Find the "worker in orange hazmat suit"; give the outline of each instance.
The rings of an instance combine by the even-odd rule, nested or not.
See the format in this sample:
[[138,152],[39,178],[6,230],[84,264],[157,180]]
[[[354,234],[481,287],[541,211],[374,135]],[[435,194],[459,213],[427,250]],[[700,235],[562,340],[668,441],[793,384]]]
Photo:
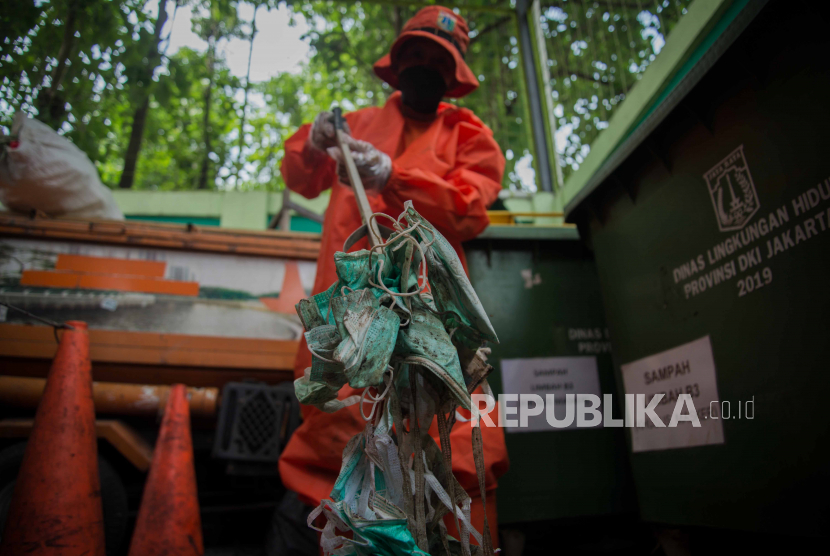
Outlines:
[[[374,65],[375,74],[397,89],[383,107],[366,108],[344,115],[350,135],[349,145],[373,210],[397,217],[404,209],[404,202],[412,199],[415,209],[446,237],[467,267],[460,243],[475,237],[489,224],[486,210],[500,192],[505,160],[490,131],[471,111],[441,101],[442,97],[459,98],[475,90],[479,83],[463,59],[469,43],[467,22],[447,8],[429,5],[407,22],[388,54]],[[326,290],[337,279],[333,255],[342,248],[347,237],[362,224],[353,190],[349,187],[340,150],[337,146],[332,114],[324,111],[287,140],[281,170],[287,187],[310,199],[331,188],[331,201],[326,211],[313,294]],[[304,421],[291,438],[278,464],[284,486],[296,492],[303,502],[315,506],[330,493],[341,467],[343,449],[352,437],[363,430],[366,422],[358,415],[359,405],[353,405],[330,415],[308,405],[302,408]],[[470,424],[458,422],[451,432],[454,475],[472,497],[472,524],[482,532],[484,516],[472,451]],[[486,511],[496,547],[498,543],[495,491],[498,479],[509,466],[502,428],[483,428],[487,496]],[[294,369],[296,379],[302,376],[305,368],[311,366],[311,355],[302,338]],[[340,400],[356,392],[347,385],[339,393]],[[437,424],[429,432],[439,444]],[[368,248],[364,238],[353,249]]]

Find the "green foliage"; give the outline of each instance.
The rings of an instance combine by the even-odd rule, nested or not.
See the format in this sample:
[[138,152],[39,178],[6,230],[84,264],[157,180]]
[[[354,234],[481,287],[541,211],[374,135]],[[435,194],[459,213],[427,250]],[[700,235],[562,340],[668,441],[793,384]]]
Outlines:
[[543,1],[541,26],[545,37],[557,125],[566,132],[566,143],[560,161],[566,177],[582,163],[598,133],[607,126],[612,113],[657,55],[666,36],[683,14],[690,0],[558,0],[554,2]]
[[521,157],[531,155],[533,148],[523,84],[524,76],[518,45],[516,24],[513,18],[502,13],[482,12],[463,13],[468,18],[471,29],[471,44],[466,60],[480,82],[480,87],[473,93],[457,101],[459,105],[469,108],[493,130],[495,138],[507,157],[504,185],[514,189],[523,188],[514,169]]
[[[19,109],[52,125],[89,155],[107,185],[114,188],[119,182],[134,121],[149,94],[149,103],[133,184],[135,189],[194,189],[199,187],[280,190],[283,186],[279,173],[284,141],[302,124],[336,103],[348,110],[383,104],[393,89],[376,78],[371,67],[392,45],[401,27],[420,7],[409,2],[355,2],[312,0],[246,0],[266,11],[284,4],[311,26],[305,37],[313,54],[298,73],[284,73],[257,84],[233,77],[221,55],[220,44],[233,36],[253,40],[254,26],[237,15],[243,0],[176,0],[194,10],[193,29],[208,45],[206,53],[184,48],[166,57],[156,25],[159,4],[173,17],[173,0],[22,0],[0,14],[0,122],[7,128],[15,111]],[[665,35],[683,13],[690,0],[543,0],[541,25],[548,54],[556,118],[565,147],[559,158],[566,175],[580,164],[596,136],[655,55]],[[482,84],[478,90],[455,103],[470,108],[491,128],[508,159],[504,187],[521,188],[516,162],[534,153],[515,18],[512,1],[470,0],[455,3],[470,24],[472,42],[466,59]]]
[[[209,81],[207,55],[187,48],[182,48],[168,60],[168,65],[153,92],[134,188],[166,190],[197,188],[204,151],[203,137],[204,103],[204,89]],[[234,97],[240,81],[232,75],[223,62],[219,61],[214,65],[213,90],[210,115],[211,151],[210,160],[215,171],[220,177],[230,164],[229,155],[231,144],[224,139],[234,127],[236,120],[225,116],[236,112],[237,103]]]
[[[129,110],[126,93],[127,65],[131,63],[131,53],[128,47],[141,38],[141,31],[146,22],[139,0],[108,1],[104,0],[60,0],[37,7],[30,3],[22,3],[20,20],[16,18],[17,11],[4,10],[2,27],[17,32],[5,37],[0,58],[0,106],[4,123],[8,124],[17,108],[38,117],[65,135],[87,153],[94,162],[101,164],[119,155],[117,138],[124,113]],[[49,94],[57,80],[59,84],[53,95]],[[58,70],[64,60],[62,76]],[[12,18],[17,20],[10,26]]]

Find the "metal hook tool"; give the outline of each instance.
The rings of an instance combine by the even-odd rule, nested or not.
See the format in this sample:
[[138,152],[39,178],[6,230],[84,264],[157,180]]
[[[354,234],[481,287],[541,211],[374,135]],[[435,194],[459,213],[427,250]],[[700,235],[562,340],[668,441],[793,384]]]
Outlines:
[[370,248],[383,243],[382,237],[375,221],[370,219],[373,212],[370,205],[361,179],[355,164],[348,144],[347,135],[344,130],[344,120],[342,115],[342,111],[339,107],[335,107],[332,111],[334,115],[334,120],[337,142],[342,152],[348,175],[353,191],[354,191],[359,211],[364,225],[368,228],[368,239]]

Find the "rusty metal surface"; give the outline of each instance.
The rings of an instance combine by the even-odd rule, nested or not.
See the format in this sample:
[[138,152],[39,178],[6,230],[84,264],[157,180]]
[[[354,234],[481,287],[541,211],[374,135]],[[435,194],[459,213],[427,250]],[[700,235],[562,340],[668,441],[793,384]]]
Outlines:
[[[125,416],[157,416],[166,404],[171,387],[163,385],[145,385],[103,382],[93,382],[92,391],[96,414],[111,414]],[[36,408],[40,400],[46,383],[46,379],[8,376],[0,376],[0,403],[9,407]],[[187,392],[191,414],[196,417],[209,418],[216,415],[219,392],[217,388],[188,388]]]

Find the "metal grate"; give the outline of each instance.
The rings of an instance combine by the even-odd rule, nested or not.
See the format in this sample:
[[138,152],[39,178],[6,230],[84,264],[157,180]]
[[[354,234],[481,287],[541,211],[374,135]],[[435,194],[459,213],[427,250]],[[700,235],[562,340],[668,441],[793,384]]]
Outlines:
[[240,462],[276,462],[281,454],[282,449],[293,431],[299,425],[299,405],[294,394],[292,382],[275,386],[253,383],[227,383],[223,389],[222,401],[213,450],[213,457]]
[[276,411],[263,392],[259,392],[247,402],[239,413],[239,437],[238,441],[253,453],[259,453],[262,448],[270,448],[274,434],[278,432]]

